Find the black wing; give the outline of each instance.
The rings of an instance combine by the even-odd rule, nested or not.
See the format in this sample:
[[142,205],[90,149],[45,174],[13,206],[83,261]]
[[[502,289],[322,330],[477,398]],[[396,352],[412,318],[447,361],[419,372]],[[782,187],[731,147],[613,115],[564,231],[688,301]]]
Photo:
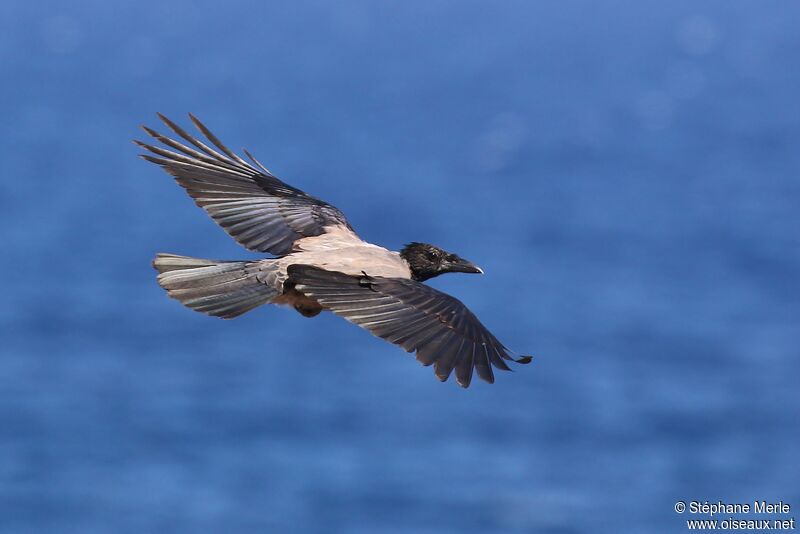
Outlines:
[[159,114],[162,121],[177,135],[198,149],[198,151],[146,127],[142,127],[149,135],[177,152],[135,141],[139,145],[157,156],[141,155],[144,159],[162,166],[215,221],[240,244],[252,251],[284,255],[292,251],[294,242],[305,237],[317,236],[326,232],[326,227],[342,226],[352,230],[344,215],[335,207],[279,180],[245,150],[255,166],[248,163],[228,149],[198,120],[190,114],[191,121],[221,153],[192,136],[167,118]]
[[458,384],[465,388],[469,386],[474,368],[482,379],[490,383],[494,382],[492,366],[502,370],[510,370],[504,360],[528,363],[532,357],[513,358],[503,346],[460,301],[431,287],[409,279],[352,276],[311,266],[297,264],[289,266],[288,273],[297,290],[318,301],[323,307],[368,330],[375,335],[400,346],[409,352],[417,351],[417,360],[426,365],[435,364],[435,374],[442,381],[446,381],[454,368]]

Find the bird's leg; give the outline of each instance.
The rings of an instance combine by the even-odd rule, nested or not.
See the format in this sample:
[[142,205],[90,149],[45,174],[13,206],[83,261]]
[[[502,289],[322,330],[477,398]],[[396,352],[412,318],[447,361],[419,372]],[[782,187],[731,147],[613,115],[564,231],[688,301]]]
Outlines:
[[374,288],[373,277],[369,276],[365,271],[362,271],[363,277],[359,279],[358,284],[362,287],[366,287],[375,292],[378,291]]

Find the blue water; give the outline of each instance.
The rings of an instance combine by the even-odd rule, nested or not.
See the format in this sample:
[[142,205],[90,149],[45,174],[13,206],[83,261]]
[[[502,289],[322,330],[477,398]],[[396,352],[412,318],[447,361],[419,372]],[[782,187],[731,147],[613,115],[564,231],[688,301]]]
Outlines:
[[[3,243],[0,366],[0,532],[47,532],[552,533],[683,532],[687,527],[672,507],[677,499],[739,502],[782,499],[800,511],[800,393],[800,103],[800,8],[796,2],[301,2],[0,2],[0,237]],[[235,245],[164,173],[135,157],[139,124],[157,125],[156,110],[181,120],[194,111],[232,148],[246,147],[283,179],[339,206],[363,238],[395,249],[414,239],[436,243],[482,265],[486,276],[444,276],[431,284],[458,296],[512,349],[537,356],[532,364],[466,390],[440,382],[409,355],[334,316],[306,319],[288,309],[263,308],[230,322],[193,313],[165,297],[148,262],[157,251],[227,259],[256,257]]]

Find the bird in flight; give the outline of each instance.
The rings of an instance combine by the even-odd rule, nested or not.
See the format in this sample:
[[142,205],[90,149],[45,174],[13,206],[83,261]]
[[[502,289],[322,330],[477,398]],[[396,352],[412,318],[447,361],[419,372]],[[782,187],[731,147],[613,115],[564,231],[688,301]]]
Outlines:
[[437,378],[445,382],[454,371],[458,385],[468,388],[474,371],[486,382],[494,383],[493,369],[510,370],[506,362],[529,363],[531,356],[514,357],[462,302],[421,282],[445,273],[483,273],[479,267],[455,254],[426,243],[412,242],[397,253],[361,240],[338,208],[281,181],[245,149],[250,164],[227,148],[193,114],[189,117],[213,148],[162,115],[157,115],[182,142],[143,126],[144,131],[168,149],[138,141],[134,142],[150,153],[140,157],[162,167],[231,237],[248,250],[270,254],[274,257],[252,261],[218,261],[161,253],[153,261],[161,287],[173,298],[195,311],[229,320],[265,303],[289,305],[306,317],[313,317],[326,309],[413,353],[424,366],[433,365]]

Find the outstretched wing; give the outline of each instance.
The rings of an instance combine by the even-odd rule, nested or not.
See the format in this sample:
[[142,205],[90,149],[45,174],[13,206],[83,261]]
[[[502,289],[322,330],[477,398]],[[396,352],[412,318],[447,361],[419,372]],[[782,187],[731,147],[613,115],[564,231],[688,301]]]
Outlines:
[[532,357],[513,358],[503,346],[460,301],[431,287],[409,279],[355,276],[329,271],[312,266],[295,264],[288,267],[289,280],[294,283],[297,290],[319,302],[323,307],[368,330],[375,335],[400,346],[409,352],[416,351],[418,361],[427,366],[434,364],[436,377],[445,382],[454,369],[458,384],[466,388],[470,384],[474,368],[479,377],[490,383],[494,382],[492,366],[502,370],[510,370],[505,361],[509,360],[524,363],[529,363]]
[[280,255],[288,254],[297,240],[323,234],[328,227],[338,226],[353,232],[344,215],[335,207],[279,180],[245,150],[253,165],[248,163],[224,146],[200,121],[190,114],[191,121],[219,151],[215,150],[186,132],[163,115],[158,114],[162,121],[178,136],[195,148],[190,147],[144,126],[148,134],[174,151],[137,141],[134,142],[154,155],[141,155],[144,159],[162,166],[215,221],[234,239],[249,250]]

